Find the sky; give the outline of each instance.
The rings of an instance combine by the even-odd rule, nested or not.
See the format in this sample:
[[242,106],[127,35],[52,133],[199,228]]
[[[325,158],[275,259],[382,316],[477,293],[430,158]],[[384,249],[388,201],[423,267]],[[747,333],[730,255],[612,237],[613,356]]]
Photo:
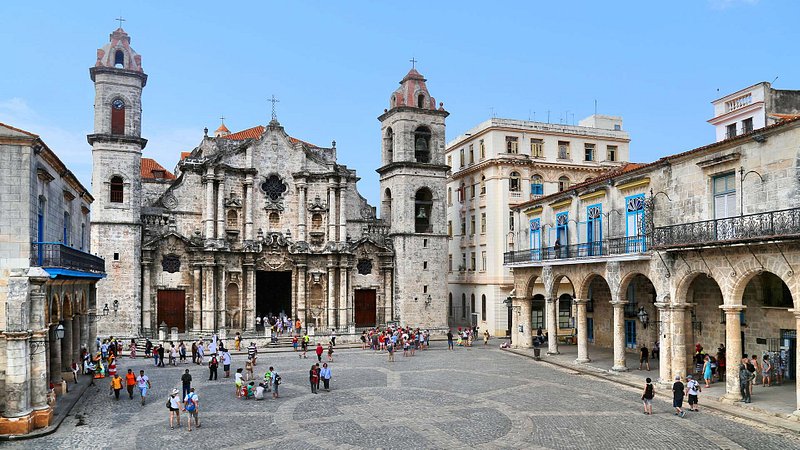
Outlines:
[[0,122],[39,134],[88,188],[91,180],[91,149],[84,137],[93,131],[93,87],[88,70],[121,17],[149,78],[143,94],[142,136],[149,141],[143,154],[173,170],[181,151],[189,151],[201,142],[204,127],[215,130],[222,115],[232,132],[270,122],[270,96],[276,95],[278,119],[290,135],[323,147],[337,141],[338,162],[358,171],[360,193],[377,206],[380,156],[380,116],[414,57],[431,93],[451,113],[447,120],[447,141],[491,117],[546,121],[575,123],[595,112],[622,116],[631,138],[631,161],[645,162],[714,142],[711,100],[761,81],[774,81],[777,89],[800,89],[800,60],[797,49],[800,3],[795,0],[553,1],[467,1],[390,2],[368,1],[142,1],[128,2],[9,1],[0,3]]

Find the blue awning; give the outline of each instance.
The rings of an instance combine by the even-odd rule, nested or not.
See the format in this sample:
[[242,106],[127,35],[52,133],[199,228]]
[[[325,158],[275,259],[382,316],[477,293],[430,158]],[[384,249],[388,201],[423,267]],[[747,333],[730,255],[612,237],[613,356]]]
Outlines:
[[59,268],[43,268],[50,276],[50,278],[78,278],[101,279],[106,277],[106,273],[100,273],[81,271],[69,269]]

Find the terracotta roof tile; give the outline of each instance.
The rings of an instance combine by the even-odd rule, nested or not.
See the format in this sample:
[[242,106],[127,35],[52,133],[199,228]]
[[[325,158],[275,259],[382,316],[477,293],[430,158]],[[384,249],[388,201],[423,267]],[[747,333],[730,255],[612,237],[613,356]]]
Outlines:
[[181,152],[180,155],[180,160],[183,160],[188,157],[191,153],[192,152]]
[[[254,127],[224,136],[219,137],[223,139],[234,140],[257,139],[261,137],[266,130],[264,126],[259,125]],[[312,148],[321,148],[315,145],[299,139],[290,136],[289,138],[292,143],[300,143]]]
[[[143,179],[158,179],[173,180],[177,178],[152,158],[141,158],[141,175]],[[162,176],[157,173],[163,171]]]

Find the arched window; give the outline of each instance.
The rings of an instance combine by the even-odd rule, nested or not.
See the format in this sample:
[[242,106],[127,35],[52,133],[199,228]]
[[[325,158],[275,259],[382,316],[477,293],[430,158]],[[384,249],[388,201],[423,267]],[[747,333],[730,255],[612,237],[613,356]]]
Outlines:
[[480,184],[480,195],[482,195],[486,194],[486,179],[485,175],[481,175]]
[[536,174],[531,177],[531,194],[534,195],[539,195],[539,196],[543,195],[543,179],[540,175]]
[[317,213],[316,213],[312,215],[312,229],[317,230],[321,229],[322,227],[323,218],[321,214]]
[[383,206],[382,218],[385,222],[389,223],[391,220],[392,196],[390,188],[386,188],[384,193]]
[[273,212],[269,214],[269,224],[271,229],[276,230],[280,225],[280,216],[277,212]]
[[126,106],[123,100],[118,98],[112,101],[111,108],[111,135],[125,135],[125,110]]
[[118,49],[115,53],[114,63],[114,67],[119,68],[124,68],[124,55],[123,51],[119,50]]
[[509,190],[512,192],[520,192],[520,175],[518,172],[514,171],[510,173],[509,184]]
[[486,297],[484,293],[481,297],[481,320],[486,320],[487,310],[487,308]]
[[386,137],[384,139],[384,146],[386,150],[387,162],[393,162],[393,132],[392,128],[388,128],[386,133]]
[[431,133],[429,129],[425,127],[419,127],[414,131],[415,154],[415,160],[418,162],[426,163],[430,162],[430,145]]
[[417,107],[419,108],[423,108],[424,106],[425,98],[424,94],[419,94],[417,98]]
[[558,182],[558,186],[559,192],[563,191],[569,188],[570,186],[570,181],[568,177],[564,176],[563,176],[559,178]]
[[124,185],[122,177],[118,176],[113,176],[110,180],[110,202],[115,203],[122,203],[124,199]]
[[475,294],[473,293],[471,294],[470,313],[471,313],[475,311]]
[[466,297],[465,293],[462,293],[461,304],[461,316],[462,318],[466,318]]
[[230,229],[234,229],[238,228],[238,213],[234,210],[229,210],[227,214],[227,227]]
[[448,298],[448,314],[451,318],[454,315],[452,293],[449,293]]
[[426,188],[421,188],[416,192],[415,199],[415,233],[432,233],[431,221],[432,203],[432,194],[430,190]]

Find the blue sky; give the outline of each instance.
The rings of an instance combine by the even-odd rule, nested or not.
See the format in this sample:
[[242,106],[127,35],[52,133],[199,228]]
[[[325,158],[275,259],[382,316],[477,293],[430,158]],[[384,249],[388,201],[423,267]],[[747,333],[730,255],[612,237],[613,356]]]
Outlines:
[[269,122],[271,94],[279,97],[278,118],[289,134],[325,147],[336,139],[340,162],[359,171],[359,191],[377,205],[380,133],[377,117],[388,105],[389,95],[410,67],[409,59],[414,56],[433,96],[452,114],[448,119],[448,140],[495,114],[505,118],[546,120],[548,109],[553,122],[578,120],[593,113],[595,99],[600,113],[624,116],[624,127],[631,135],[631,160],[646,161],[713,142],[710,100],[760,81],[773,81],[781,89],[800,89],[797,19],[800,15],[800,2],[771,0],[694,0],[680,1],[360,2],[287,1],[228,2],[180,1],[98,2],[3,2],[0,6],[0,51],[4,61],[0,75],[0,121],[40,134],[88,187],[90,183],[91,153],[85,137],[93,128],[93,87],[87,71],[121,15],[149,78],[143,97],[143,137],[150,139],[144,154],[173,169],[180,152],[190,150],[199,143],[205,126],[214,131],[223,113],[232,132]]

